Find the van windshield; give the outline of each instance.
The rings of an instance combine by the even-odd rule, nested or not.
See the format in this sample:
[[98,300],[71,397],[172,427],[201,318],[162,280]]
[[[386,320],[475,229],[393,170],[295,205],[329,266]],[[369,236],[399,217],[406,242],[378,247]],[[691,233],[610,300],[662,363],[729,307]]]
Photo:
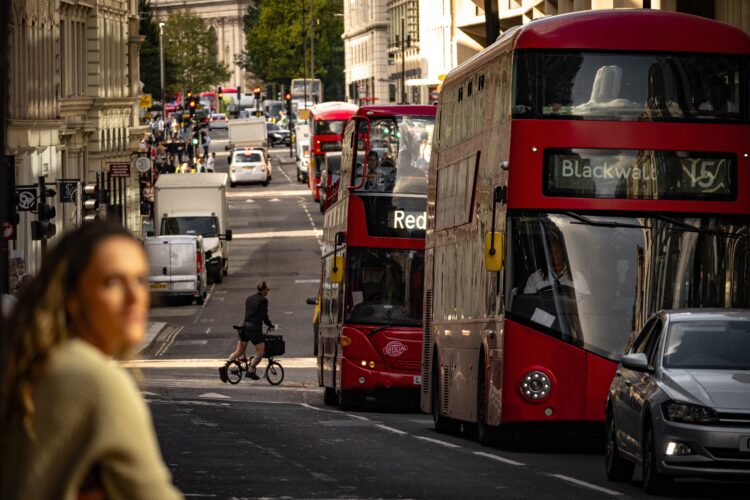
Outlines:
[[214,216],[180,216],[178,217],[166,217],[162,219],[161,231],[161,235],[200,235],[204,237],[217,237],[218,231],[218,219]]

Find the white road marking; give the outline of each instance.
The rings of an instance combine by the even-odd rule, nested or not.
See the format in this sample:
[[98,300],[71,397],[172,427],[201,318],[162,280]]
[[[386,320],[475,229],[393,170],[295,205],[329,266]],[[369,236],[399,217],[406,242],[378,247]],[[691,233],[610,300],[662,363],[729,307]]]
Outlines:
[[315,284],[319,284],[321,279],[317,278],[315,279],[299,279],[295,280],[295,284],[304,284],[308,283]]
[[366,417],[358,415],[347,413],[346,414],[346,415],[352,418],[363,421],[369,421],[370,419]]
[[274,190],[250,191],[228,192],[226,196],[229,198],[262,198],[285,197],[300,197],[310,195],[310,191],[305,189],[297,189],[293,190]]
[[408,433],[395,428],[380,424],[375,424],[375,426],[384,430],[401,435],[407,435]]
[[322,230],[312,229],[314,230],[302,230],[280,231],[267,232],[245,233],[237,233],[233,234],[233,239],[258,239],[281,238],[290,238],[313,237],[317,238],[320,242],[320,236],[322,236]]
[[147,396],[160,396],[156,393],[155,393],[147,391],[141,391],[142,395]]
[[317,479],[322,481],[329,482],[336,482],[336,479],[324,473],[310,472],[311,475]]
[[195,318],[193,323],[196,324],[201,316],[205,308],[206,307],[215,287],[215,284],[213,284],[208,288],[207,292],[207,296],[200,308],[199,312],[198,313]]
[[280,199],[275,197],[276,198],[273,198],[267,201],[270,202],[278,202],[282,201]]
[[436,444],[451,448],[461,448],[461,446],[451,443],[427,437],[421,436],[414,436],[415,438]]
[[518,466],[523,466],[526,464],[519,462],[490,453],[482,452],[474,452],[475,455],[482,456],[488,458],[511,465]]
[[231,396],[228,396],[221,394],[213,392],[208,392],[210,393],[205,393],[198,396],[198,398],[205,399],[231,399]]
[[207,328],[205,333],[208,334],[210,334],[211,330],[211,327],[209,327]]
[[172,346],[177,336],[185,327],[181,326],[174,329],[168,336],[164,343],[160,347],[155,354],[155,356],[161,356],[166,353],[168,349]]
[[619,492],[605,488],[583,481],[568,476],[557,474],[550,474],[550,476],[555,477],[562,480],[606,494],[613,496],[622,496],[623,494]]
[[254,203],[256,202],[252,199],[247,199],[245,203],[250,203],[248,204]]

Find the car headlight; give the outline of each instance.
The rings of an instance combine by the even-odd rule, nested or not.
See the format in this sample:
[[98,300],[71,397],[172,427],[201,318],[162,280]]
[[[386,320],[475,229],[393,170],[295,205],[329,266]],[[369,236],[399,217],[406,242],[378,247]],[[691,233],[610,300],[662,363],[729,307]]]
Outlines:
[[672,422],[691,423],[700,424],[718,422],[718,414],[714,410],[710,408],[692,404],[669,401],[662,404],[662,411],[665,419]]

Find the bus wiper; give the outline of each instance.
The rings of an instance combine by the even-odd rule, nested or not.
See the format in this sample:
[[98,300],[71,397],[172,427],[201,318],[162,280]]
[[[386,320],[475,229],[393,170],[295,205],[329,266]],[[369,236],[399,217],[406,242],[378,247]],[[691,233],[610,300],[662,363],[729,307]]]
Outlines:
[[386,325],[379,327],[369,331],[367,335],[370,336],[375,334],[391,326],[392,325]]
[[[718,230],[696,227],[676,219],[662,215],[654,214],[652,217],[676,226],[686,232],[692,232],[730,238],[747,238],[747,235],[736,234]],[[676,230],[674,227],[672,230]]]
[[616,222],[609,222],[595,221],[581,215],[571,212],[564,212],[564,214],[580,222],[571,222],[571,224],[583,224],[598,227],[623,228],[651,229],[650,227],[639,224],[632,224]]

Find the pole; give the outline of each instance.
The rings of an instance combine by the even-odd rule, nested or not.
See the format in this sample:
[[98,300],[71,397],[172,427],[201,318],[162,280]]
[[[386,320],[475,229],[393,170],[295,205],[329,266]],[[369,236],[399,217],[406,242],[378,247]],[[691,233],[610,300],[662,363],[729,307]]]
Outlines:
[[402,16],[401,21],[401,56],[402,60],[401,69],[401,76],[402,98],[402,104],[406,104],[406,96],[405,73],[405,42],[406,38],[405,33],[405,20]]
[[499,15],[496,7],[497,3],[492,0],[484,0],[485,10],[485,30],[486,42],[485,47],[493,44],[498,37],[500,29],[499,24]]
[[164,62],[163,39],[164,29],[165,23],[160,21],[159,25],[160,31],[159,41],[160,51],[160,68],[161,88],[161,92],[162,102],[166,101],[165,100],[165,77]]
[[307,39],[305,27],[305,7],[304,0],[302,0],[302,23],[303,45],[303,77],[304,99],[304,107],[307,108],[307,98],[308,94],[307,89]]
[[317,104],[317,100],[314,93],[314,83],[311,81],[315,79],[314,63],[314,39],[315,35],[314,18],[314,7],[313,0],[310,0],[310,45],[311,49],[310,64],[311,93],[311,101]]
[[[13,200],[15,193],[10,190],[14,184],[15,168],[14,164],[6,160],[6,140],[7,132],[9,63],[7,50],[0,50],[0,160],[0,201],[0,222],[7,222],[16,223],[10,220],[11,216],[9,200]],[[9,252],[9,242],[4,238],[0,238],[0,293],[9,293],[10,283]],[[10,1],[0,1],[0,41],[3,47],[8,47],[10,15]]]

